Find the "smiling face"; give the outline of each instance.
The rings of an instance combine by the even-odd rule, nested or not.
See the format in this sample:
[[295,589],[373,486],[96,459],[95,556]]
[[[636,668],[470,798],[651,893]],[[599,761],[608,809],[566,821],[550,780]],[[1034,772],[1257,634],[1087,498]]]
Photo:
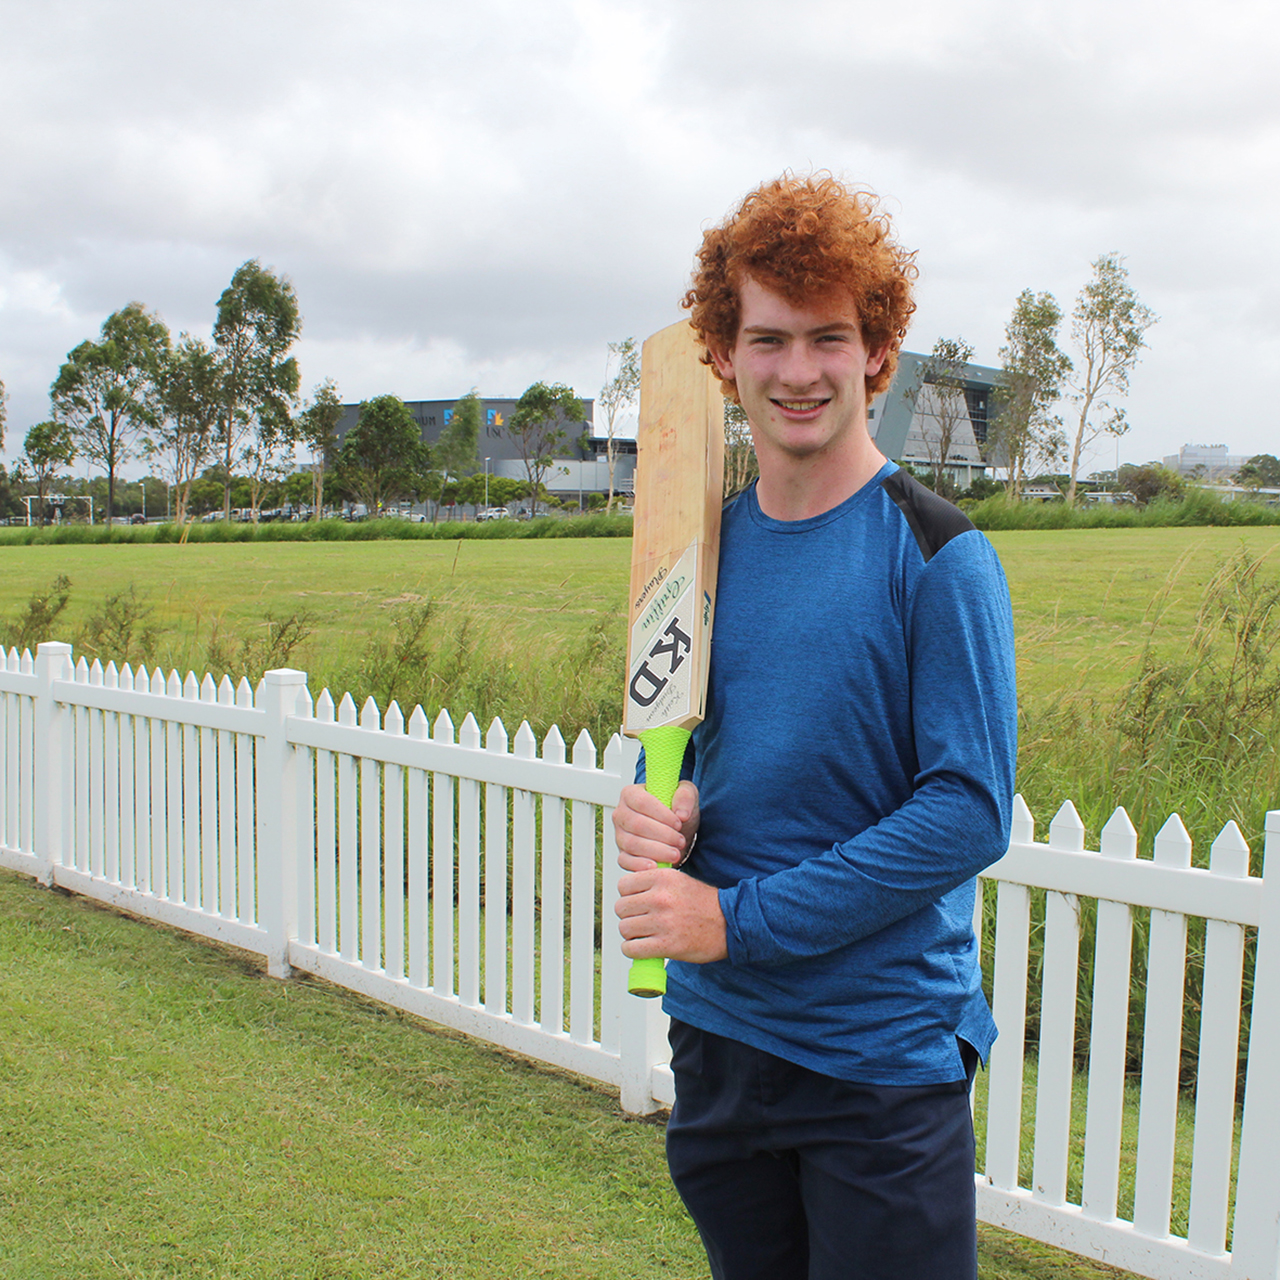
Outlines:
[[848,297],[836,293],[800,307],[746,276],[739,291],[740,327],[732,349],[711,352],[720,377],[733,381],[752,430],[762,477],[822,464],[822,471],[858,476],[857,485],[880,465],[880,457],[867,433],[867,378],[878,373],[885,359],[886,348],[869,352],[864,344],[856,308]]

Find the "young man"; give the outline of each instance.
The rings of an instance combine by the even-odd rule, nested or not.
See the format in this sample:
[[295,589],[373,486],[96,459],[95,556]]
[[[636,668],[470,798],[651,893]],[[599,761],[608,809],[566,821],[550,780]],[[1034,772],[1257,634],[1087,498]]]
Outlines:
[[716,1280],[961,1279],[976,1277],[973,1140],[967,1088],[996,1033],[982,991],[972,920],[975,874],[1001,854],[1008,840],[1015,747],[1013,641],[1008,591],[993,549],[960,512],[883,459],[866,430],[869,399],[889,385],[910,312],[914,266],[869,198],[826,177],[784,178],[755,190],[723,225],[706,233],[686,307],[726,392],[746,410],[759,462],[759,481],[725,506],[706,721],[696,730],[671,810],[637,787],[626,788],[614,818],[624,875],[617,910],[627,956],[666,956],[676,1101],[667,1131],[671,1175],[701,1234]]

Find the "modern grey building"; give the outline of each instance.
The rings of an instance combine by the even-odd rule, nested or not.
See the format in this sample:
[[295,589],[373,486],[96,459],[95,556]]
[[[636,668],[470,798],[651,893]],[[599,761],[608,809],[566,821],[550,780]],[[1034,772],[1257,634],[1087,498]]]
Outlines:
[[[922,468],[932,468],[939,460],[959,488],[966,488],[975,477],[985,475],[991,466],[1000,464],[992,457],[994,442],[989,432],[996,413],[996,391],[1000,370],[971,363],[965,366],[962,392],[939,387],[921,377],[927,355],[902,351],[891,387],[870,406],[868,427],[879,449],[888,458]],[[942,422],[949,417],[954,427],[946,459],[939,459]]]
[[1239,455],[1229,455],[1225,444],[1184,444],[1177,455],[1164,456],[1163,464],[1166,468],[1184,476],[1215,480],[1225,479],[1239,472],[1249,459]]

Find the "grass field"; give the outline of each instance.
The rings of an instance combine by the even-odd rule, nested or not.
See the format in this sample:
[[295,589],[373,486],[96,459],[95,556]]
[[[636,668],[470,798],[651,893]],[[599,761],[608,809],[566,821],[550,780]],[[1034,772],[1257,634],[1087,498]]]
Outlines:
[[[564,641],[577,645],[598,625],[614,629],[621,643],[630,542],[616,538],[520,541],[321,543],[0,547],[0,624],[17,616],[33,592],[46,589],[60,573],[71,580],[71,596],[57,638],[75,639],[106,596],[131,587],[152,611],[148,622],[159,629],[154,654],[166,666],[195,662],[216,634],[244,637],[265,630],[265,619],[306,612],[312,629],[290,660],[315,671],[386,626],[399,607],[433,599],[447,616],[474,615],[524,653]],[[1119,686],[1128,659],[1141,649],[1148,610],[1172,574],[1177,584],[1164,612],[1160,635],[1174,644],[1190,624],[1204,584],[1219,561],[1243,546],[1260,555],[1280,548],[1280,529],[1166,528],[1000,533],[991,535],[1009,578],[1019,642],[1019,671],[1022,694],[1035,697],[1086,681],[1103,690]]]
[[[9,1280],[158,1280],[175,1276],[232,1280],[395,1280],[400,1277],[620,1280],[661,1276],[689,1280],[707,1274],[700,1246],[666,1177],[661,1121],[626,1118],[608,1091],[501,1053],[303,976],[285,983],[266,979],[254,959],[35,885],[14,873],[0,870],[0,1275]],[[1123,1274],[996,1230],[980,1228],[982,1280],[1104,1280]]]

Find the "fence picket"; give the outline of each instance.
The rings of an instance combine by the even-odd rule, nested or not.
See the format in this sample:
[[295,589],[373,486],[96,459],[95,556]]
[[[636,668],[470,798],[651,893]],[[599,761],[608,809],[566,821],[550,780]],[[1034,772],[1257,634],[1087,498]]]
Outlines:
[[[1153,908],[1150,919],[1147,982],[1135,1192],[1134,1224],[1141,1232],[1158,1239],[1168,1236],[1174,1163],[1186,952],[1186,915]],[[1168,819],[1156,837],[1154,862],[1158,866],[1190,868],[1193,846],[1180,819],[1175,815]]]
[[[382,937],[381,918],[382,896],[382,770],[379,762],[368,757],[360,757],[358,762],[360,781],[360,862],[359,891],[362,913],[360,955],[365,969],[376,970],[382,968]],[[381,728],[379,708],[371,695],[362,708],[359,723],[362,729],[377,731]]]
[[[103,712],[103,874],[105,879],[118,883],[121,879],[120,851],[121,797],[121,738],[118,712]],[[104,672],[104,688],[119,688],[119,672],[114,662],[110,662]]]
[[[512,790],[512,826],[511,849],[512,882],[511,929],[511,1012],[517,1020],[527,1025],[534,1022],[536,960],[535,955],[535,895],[536,875],[535,810],[533,793],[525,789],[517,788]],[[518,758],[531,760],[537,758],[537,744],[528,722],[523,720],[516,734],[513,753]]]
[[[1206,924],[1203,993],[1197,1073],[1188,1244],[1210,1255],[1225,1253],[1233,1141],[1236,1115],[1235,1098],[1239,1048],[1245,930],[1242,925],[1210,919]],[[1214,874],[1240,879],[1248,875],[1250,849],[1234,821],[1228,821],[1211,847],[1210,869]]]
[[[455,994],[454,971],[454,875],[455,859],[461,857],[460,849],[455,855],[455,830],[461,830],[461,812],[455,820],[454,780],[446,774],[436,773],[432,782],[431,890],[433,895],[434,915],[432,922],[434,949],[432,955],[431,986],[438,995],[449,996]],[[432,736],[437,743],[454,744],[454,726],[447,713],[442,710],[434,725]],[[423,922],[422,949],[424,961],[428,951],[426,900],[427,866],[423,860]],[[473,921],[478,915],[478,872],[472,900],[468,905],[468,918]],[[427,781],[424,773],[420,789],[421,803],[425,806],[427,799]],[[472,844],[478,850],[478,822]],[[422,720],[423,737],[426,726],[425,715]],[[473,958],[468,955],[468,969]]]
[[[573,801],[571,815],[570,974],[570,1038],[580,1044],[588,1044],[593,1040],[595,1004],[594,906],[596,877],[595,816],[593,806],[580,801]],[[584,729],[575,742],[573,752],[573,767],[584,769],[594,768],[597,749]]]
[[[337,839],[336,816],[336,763],[332,752],[319,747],[315,752],[316,860],[316,944],[325,953],[334,954],[337,948]],[[326,688],[315,702],[314,717],[320,723],[334,723],[334,701]]]
[[[1021,1140],[1024,1050],[1027,988],[1027,967],[1030,925],[1030,893],[1025,885],[1002,880],[998,883],[992,1008],[999,1034],[990,1055],[985,1173],[995,1187],[1009,1189],[1018,1187]],[[1035,826],[1020,795],[1014,801],[1013,839],[1019,843],[1031,844]]]
[[[458,995],[465,1005],[474,1007],[480,1004],[481,907],[480,886],[481,846],[481,784],[474,779],[460,778],[457,783],[458,823]],[[482,749],[479,725],[469,712],[459,731],[459,744],[465,749],[478,751]]]
[[[507,1012],[508,867],[508,788],[491,782],[485,784],[484,885],[484,1007],[492,1015],[501,1015]],[[506,755],[508,751],[508,736],[504,726],[495,717],[486,734],[485,748],[490,754]]]
[[[134,783],[133,805],[135,846],[134,863],[134,885],[143,893],[153,893],[151,870],[151,824],[152,818],[150,764],[150,718],[136,713],[132,718],[134,753],[133,773]],[[140,667],[133,675],[133,690],[144,696],[148,689],[148,677],[145,667]]]
[[[201,870],[201,903],[204,910],[225,915],[225,901],[220,898],[218,799],[218,769],[215,731],[206,725],[199,729],[198,748],[198,764],[200,783],[200,827],[199,858]],[[208,703],[217,703],[217,690],[211,675],[206,673],[199,685],[199,700]]]
[[[399,765],[388,763],[383,766],[384,890],[384,945],[383,968],[389,977],[400,979],[405,976],[405,928],[404,915],[405,893],[405,794],[404,771]],[[384,730],[389,736],[404,736],[403,714],[394,699],[389,705],[384,720]]]
[[[407,794],[408,966],[407,978],[415,988],[425,988],[429,983],[428,960],[431,934],[430,915],[430,856],[432,841],[429,837],[429,796],[430,776],[424,769],[409,769],[406,781]],[[430,727],[421,706],[416,706],[409,720],[408,736],[416,740],[426,740],[430,735]],[[449,905],[452,922],[452,878],[450,874]]]
[[[356,758],[348,752],[336,753],[339,900],[338,919],[339,954],[344,961],[357,961],[359,957],[358,903],[359,899],[358,870],[357,779],[358,768]],[[358,723],[354,701],[348,693],[343,696],[338,708],[338,724],[350,727]]]
[[[202,730],[192,723],[182,724],[183,778],[182,798],[183,812],[184,885],[182,900],[187,905],[209,909],[209,905],[202,902],[202,884],[200,802],[200,787],[201,777],[199,737]],[[188,702],[199,701],[199,687],[193,672],[189,671],[180,694]]]
[[[238,910],[236,887],[237,865],[236,835],[235,735],[227,730],[218,730],[215,735],[214,749],[216,753],[216,804],[217,826],[216,834],[219,912],[225,918],[237,918]],[[216,689],[216,702],[221,706],[234,706],[235,691],[228,675],[224,674]]]
[[[1132,942],[1132,909],[1125,903],[1100,899],[1097,904],[1088,1080],[1085,1151],[1081,1206],[1084,1217],[1109,1223],[1116,1218],[1123,1119]],[[1100,856],[1131,861],[1137,856],[1137,834],[1124,808],[1119,807],[1101,832]]]
[[[1033,1175],[1033,1193],[1036,1199],[1058,1207],[1066,1202],[1074,1064],[1074,1052],[1079,954],[1079,905],[1077,895],[1050,891],[1046,897]],[[1075,852],[1084,851],[1084,827],[1073,804],[1067,800],[1050,824],[1050,847]]]
[[[117,714],[119,823],[118,844],[119,880],[124,888],[136,888],[136,842],[134,801],[135,795],[134,765],[135,761],[134,733],[135,729],[134,716],[127,714]],[[133,690],[134,679],[131,667],[127,662],[119,673],[119,688]]]
[[[541,917],[540,958],[541,971],[539,1023],[550,1034],[562,1034],[564,1030],[564,900],[566,851],[565,846],[565,801],[558,796],[544,795],[542,799],[541,877],[540,896]],[[567,748],[557,726],[552,726],[543,743],[543,759],[554,764],[565,764]]]

